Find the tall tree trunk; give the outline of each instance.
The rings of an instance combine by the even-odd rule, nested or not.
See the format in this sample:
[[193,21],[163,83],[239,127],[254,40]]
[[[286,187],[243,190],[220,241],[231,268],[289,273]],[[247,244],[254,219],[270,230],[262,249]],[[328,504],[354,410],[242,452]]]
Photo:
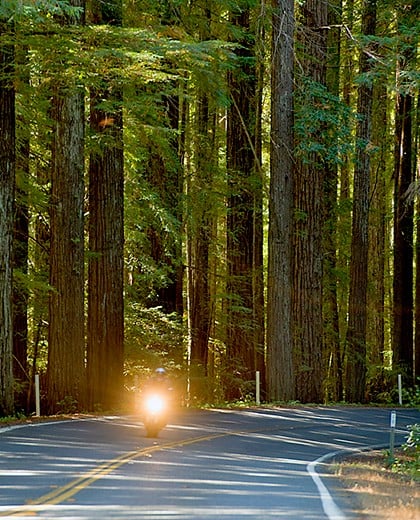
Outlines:
[[[49,303],[50,323],[49,321],[47,382],[48,394],[48,411],[52,413],[59,410],[62,402],[68,407],[76,400],[79,410],[85,403],[85,366],[84,301],[84,119],[84,93],[75,87],[57,83],[52,102],[53,137],[50,215],[51,223],[50,258],[50,284],[52,288]],[[80,19],[67,19],[67,24],[83,23],[84,11]],[[84,8],[83,0],[73,0],[72,6]]]
[[[367,306],[368,264],[368,232],[369,210],[370,180],[371,119],[372,115],[372,85],[364,83],[359,86],[358,93],[358,111],[359,117],[356,133],[357,146],[356,151],[356,161],[354,177],[353,206],[352,235],[350,273],[349,313],[347,334],[346,397],[348,402],[363,402],[365,398],[366,368],[366,340]],[[364,35],[374,35],[376,28],[376,0],[364,0],[362,17],[362,31]],[[368,55],[362,50],[360,57],[360,74],[367,73],[370,69]]]
[[191,397],[197,397],[205,392],[202,379],[208,375],[208,364],[209,342],[212,318],[210,298],[210,249],[212,241],[213,227],[213,208],[211,195],[214,167],[214,162],[210,158],[215,156],[214,148],[215,144],[214,137],[215,123],[214,112],[210,116],[209,97],[206,93],[200,91],[197,101],[197,125],[195,145],[196,159],[194,180],[189,186],[189,196],[194,206],[191,210],[194,216],[191,220],[188,229],[188,248],[189,252],[188,271],[189,296],[190,354]]
[[255,164],[256,186],[254,192],[253,263],[253,323],[256,324],[253,337],[256,356],[256,369],[260,372],[261,396],[264,400],[267,395],[266,362],[265,341],[266,319],[265,312],[264,273],[265,269],[264,262],[264,180],[262,168],[262,133],[263,111],[263,94],[265,86],[266,62],[266,45],[264,3],[262,3],[256,33],[256,70],[257,82],[255,95],[256,99],[255,132]]
[[295,398],[295,386],[292,347],[292,263],[293,193],[294,175],[292,158],[294,145],[293,126],[293,110],[294,18],[294,0],[279,0],[273,2],[272,37],[271,104],[271,158],[269,208],[267,316],[267,374],[268,394],[269,400],[291,400]]
[[[323,263],[324,251],[322,239],[325,209],[323,205],[325,166],[321,157],[312,152],[306,160],[299,161],[295,189],[295,204],[298,215],[295,226],[293,305],[294,333],[293,337],[296,386],[296,398],[303,402],[323,402],[323,369],[322,364],[323,342]],[[307,0],[303,6],[304,22],[303,34],[305,35],[302,64],[304,74],[311,84],[326,85],[326,45],[327,2],[323,0]],[[305,93],[305,103],[313,103],[311,91]]]
[[386,159],[386,150],[389,143],[387,138],[388,134],[387,93],[386,87],[379,86],[374,88],[373,97],[373,113],[375,118],[372,130],[372,141],[380,150],[377,156],[372,158],[371,177],[371,208],[369,218],[369,271],[368,276],[370,289],[369,293],[368,320],[369,326],[367,331],[368,357],[374,380],[381,388],[383,380],[382,376],[384,359],[385,341],[385,272],[386,260],[389,254],[389,246],[386,239],[390,230],[387,224],[387,189],[385,172],[388,171]]
[[13,341],[12,336],[12,253],[13,231],[13,194],[15,178],[15,91],[13,85],[14,57],[14,46],[2,44],[1,39],[12,27],[0,18],[0,238],[0,361],[0,416],[11,415],[14,409],[12,358]]
[[[263,223],[256,221],[256,201],[262,189],[256,152],[257,113],[255,52],[250,23],[250,9],[244,8],[231,13],[231,23],[241,35],[237,39],[242,46],[236,52],[238,59],[238,68],[228,73],[228,85],[232,101],[227,114],[227,164],[228,186],[227,243],[227,291],[229,300],[227,306],[227,336],[226,340],[228,365],[236,368],[236,372],[241,372],[241,379],[248,381],[254,378],[255,371],[258,367],[257,362],[258,351],[255,342],[255,330],[264,327],[262,323],[255,322],[255,304],[254,283],[255,275],[262,265],[254,265],[256,251],[257,226]],[[240,397],[241,390],[230,385],[228,390],[229,398]]]
[[[203,89],[199,87],[196,103],[196,108],[194,148],[194,173],[191,182],[187,182],[188,198],[191,202],[188,230],[188,289],[189,339],[190,374],[191,378],[190,397],[195,398],[199,397],[203,398],[209,389],[207,384],[209,353],[209,342],[213,316],[211,304],[211,277],[210,268],[211,248],[214,225],[214,204],[213,191],[214,175],[217,170],[216,133],[216,122],[215,111],[210,94]],[[204,41],[211,38],[211,10],[206,7],[203,11],[204,20],[200,30],[200,39]]]
[[77,401],[80,407],[84,404],[84,359],[85,355],[84,332],[84,248],[83,217],[84,187],[83,177],[84,167],[83,154],[84,132],[84,98],[83,93],[70,94],[58,88],[53,100],[53,119],[55,124],[52,165],[50,269],[50,282],[52,289],[50,295],[50,310],[48,362],[48,408],[51,413],[56,412],[58,402],[71,398]]
[[[29,122],[22,116],[20,122],[20,137],[17,152],[17,167],[15,197],[14,222],[13,269],[18,271],[24,275],[28,273],[28,243],[29,219],[28,196],[26,185],[29,174],[30,148],[30,135]],[[14,379],[19,382],[15,390],[15,400],[16,408],[28,411],[27,402],[30,391],[30,377],[28,371],[28,301],[29,291],[25,282],[15,277],[13,283],[13,369]],[[17,51],[16,62],[27,65],[28,48],[25,47],[20,50],[21,57]],[[29,72],[24,77],[25,85],[29,85]]]
[[[324,257],[324,295],[325,303],[323,311],[326,326],[324,331],[325,343],[323,365],[327,373],[325,390],[328,398],[336,402],[342,400],[343,394],[343,374],[337,288],[337,221],[338,171],[337,164],[327,164],[325,174],[325,202]],[[328,63],[326,80],[328,91],[338,97],[339,93],[340,78],[341,24],[342,20],[341,5],[341,0],[328,3],[328,24],[329,28],[327,41],[328,47]]]
[[[99,141],[100,151],[91,153],[89,168],[89,250],[91,255],[88,276],[88,338],[87,361],[88,391],[89,405],[91,409],[98,406],[104,409],[112,409],[119,405],[122,395],[123,358],[124,346],[123,272],[124,244],[124,188],[122,99],[122,92],[115,86],[112,91],[105,89],[91,92],[90,124]],[[106,23],[117,26],[122,24],[122,5],[120,0],[116,0],[105,4],[95,1],[92,10],[94,23]],[[97,106],[105,100],[113,105],[112,111],[106,112]]]
[[[349,208],[348,211],[340,211],[337,220],[337,254],[337,272],[348,273],[351,244],[351,235],[349,231],[351,227],[351,183],[350,179],[353,159],[351,154],[345,154],[339,172],[339,207],[344,208]],[[344,105],[348,107],[354,107],[353,95],[354,91],[356,62],[355,61],[354,42],[349,38],[343,38],[341,42],[342,50],[342,97]],[[340,334],[341,371],[342,373],[339,391],[342,400],[344,398],[346,349],[347,349],[345,337],[347,332],[349,289],[348,275],[345,281],[341,280],[337,288]],[[342,4],[342,25],[353,34],[355,22],[355,11],[354,0],[348,0]]]
[[396,117],[395,175],[394,206],[395,210],[394,225],[394,272],[393,295],[393,366],[403,374],[407,384],[412,385],[413,381],[413,255],[413,202],[406,197],[408,188],[414,179],[412,164],[412,125],[411,121],[412,97],[408,94],[398,94]]
[[[417,238],[415,254],[416,254],[416,268],[415,313],[415,342],[414,347],[415,351],[414,354],[415,362],[414,371],[415,381],[417,381],[420,376],[420,219],[417,219],[416,228],[416,234]],[[416,128],[415,137],[416,148],[414,151],[414,157],[418,158],[414,162],[415,171],[418,171],[420,166],[419,157],[420,135],[420,94],[419,94],[416,101],[415,122],[414,128]],[[420,198],[417,198],[416,213],[420,215]]]
[[181,319],[183,312],[183,272],[182,249],[182,242],[180,237],[182,224],[181,200],[183,191],[183,181],[179,140],[178,136],[178,132],[180,128],[180,100],[178,96],[173,95],[165,97],[166,111],[170,129],[173,133],[169,140],[172,152],[172,164],[167,166],[166,179],[165,183],[167,187],[165,195],[165,200],[179,226],[175,235],[171,237],[171,244],[170,251],[171,257],[167,261],[170,271],[170,278],[169,283],[166,287],[159,289],[160,300],[163,304],[163,308],[168,312],[175,312]]
[[[404,71],[416,63],[418,38],[414,38],[413,42],[406,41],[406,37],[400,36],[405,39],[401,53],[401,57],[397,65],[397,98],[396,109],[394,167],[394,265],[393,306],[393,334],[392,338],[393,360],[393,366],[403,375],[406,385],[412,386],[414,382],[413,305],[413,260],[414,204],[412,198],[407,197],[407,190],[414,180],[413,139],[412,121],[414,104],[411,92],[404,83]],[[410,19],[418,19],[420,7],[418,0],[412,0],[409,4],[397,10],[399,27],[404,28],[410,23]]]
[[[25,282],[14,278],[13,289],[13,353],[14,365],[13,367],[14,379],[20,383],[16,391],[16,406],[22,409],[26,409],[26,397],[29,384],[28,365],[27,361],[28,347],[28,321],[27,317],[28,299],[28,291]],[[13,268],[20,271],[22,274],[26,274],[28,269],[28,239],[29,217],[27,199],[27,195],[24,189],[17,187],[15,191],[17,195],[15,200],[14,233],[13,264]],[[20,158],[19,162],[23,170],[27,175],[29,172],[29,139],[23,138],[20,150]]]

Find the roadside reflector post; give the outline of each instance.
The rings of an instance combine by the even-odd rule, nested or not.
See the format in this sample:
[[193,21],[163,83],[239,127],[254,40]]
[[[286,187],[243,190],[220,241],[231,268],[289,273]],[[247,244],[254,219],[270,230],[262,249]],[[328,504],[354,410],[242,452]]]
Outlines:
[[260,405],[260,371],[256,371],[256,404],[259,405]]
[[35,399],[36,413],[35,415],[39,417],[40,415],[40,389],[39,374],[35,374]]
[[392,410],[390,418],[390,442],[389,457],[389,461],[391,465],[394,461],[394,451],[395,439],[396,419],[396,412]]
[[402,378],[401,374],[398,374],[398,389],[399,401],[399,405],[402,406]]

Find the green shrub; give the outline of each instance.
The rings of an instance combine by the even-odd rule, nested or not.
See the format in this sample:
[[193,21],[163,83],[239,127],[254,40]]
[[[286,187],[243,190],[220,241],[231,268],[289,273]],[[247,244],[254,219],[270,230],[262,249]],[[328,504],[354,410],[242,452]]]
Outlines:
[[409,426],[409,434],[406,442],[401,447],[405,455],[395,459],[392,468],[395,471],[399,473],[404,474],[415,480],[420,480],[420,424],[416,424]]
[[67,414],[76,413],[78,410],[78,401],[71,396],[66,396],[65,398],[58,402],[57,403],[58,410],[57,414]]

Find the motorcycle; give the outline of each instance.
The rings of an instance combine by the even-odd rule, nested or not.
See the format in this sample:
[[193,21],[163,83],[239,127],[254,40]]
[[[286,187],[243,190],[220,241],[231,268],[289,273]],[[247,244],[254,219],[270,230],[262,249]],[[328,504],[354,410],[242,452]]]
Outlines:
[[144,396],[143,405],[143,422],[146,432],[147,437],[157,437],[159,433],[167,424],[169,411],[169,398],[163,392],[149,392]]

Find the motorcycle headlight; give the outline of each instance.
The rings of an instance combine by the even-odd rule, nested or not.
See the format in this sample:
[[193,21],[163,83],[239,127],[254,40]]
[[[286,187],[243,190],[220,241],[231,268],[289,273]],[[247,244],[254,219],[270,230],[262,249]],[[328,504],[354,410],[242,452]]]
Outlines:
[[156,413],[161,412],[164,410],[165,406],[165,402],[163,398],[159,396],[155,395],[151,396],[149,396],[146,400],[145,404],[147,411]]

